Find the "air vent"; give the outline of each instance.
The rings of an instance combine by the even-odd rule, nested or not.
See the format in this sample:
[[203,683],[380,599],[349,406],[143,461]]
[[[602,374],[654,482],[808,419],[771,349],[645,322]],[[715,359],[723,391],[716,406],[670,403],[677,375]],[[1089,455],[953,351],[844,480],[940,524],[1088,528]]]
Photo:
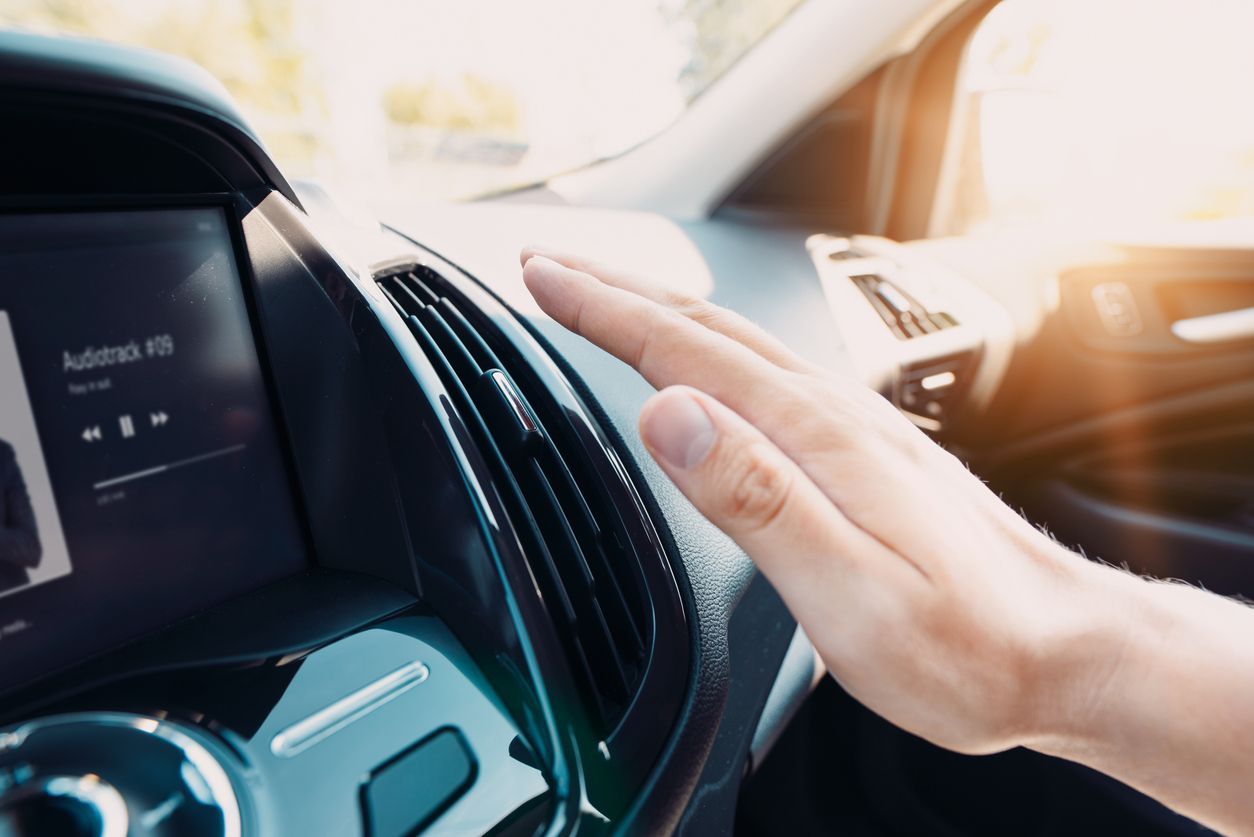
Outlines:
[[902,410],[914,416],[922,418],[930,429],[940,429],[958,395],[964,387],[973,356],[971,352],[963,352],[912,364],[903,368],[897,391],[897,403]]
[[850,280],[857,286],[898,339],[906,340],[932,333],[957,325],[957,321],[947,313],[929,311],[914,298],[896,285],[883,277],[871,274],[851,275]]
[[860,249],[854,247],[849,238],[832,238],[827,240],[829,249],[826,257],[831,261],[844,261],[864,258],[869,255]]
[[608,731],[636,693],[645,665],[652,621],[639,562],[609,498],[603,496],[591,462],[555,400],[490,319],[438,273],[423,265],[376,275],[376,281],[401,314],[438,371],[494,473],[538,587],[562,639],[577,680],[583,681],[591,713]]

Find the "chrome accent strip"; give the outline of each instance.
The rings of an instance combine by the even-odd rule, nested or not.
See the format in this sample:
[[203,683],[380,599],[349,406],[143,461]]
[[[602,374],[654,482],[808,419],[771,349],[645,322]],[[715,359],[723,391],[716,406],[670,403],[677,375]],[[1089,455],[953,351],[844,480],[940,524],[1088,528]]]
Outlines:
[[1210,344],[1242,339],[1254,338],[1254,306],[1220,313],[1180,320],[1171,324],[1171,331],[1178,338],[1187,342],[1199,344]]
[[930,392],[947,388],[955,384],[957,379],[954,371],[945,371],[926,376],[920,380],[920,384],[923,390]]
[[273,737],[270,744],[271,753],[282,758],[293,757],[367,715],[425,681],[429,675],[429,669],[425,663],[414,661],[395,670],[307,717],[287,727]]
[[521,397],[501,370],[493,369],[488,373],[496,386],[505,397],[519,424],[524,431],[529,433],[534,432],[538,429],[527,410]]

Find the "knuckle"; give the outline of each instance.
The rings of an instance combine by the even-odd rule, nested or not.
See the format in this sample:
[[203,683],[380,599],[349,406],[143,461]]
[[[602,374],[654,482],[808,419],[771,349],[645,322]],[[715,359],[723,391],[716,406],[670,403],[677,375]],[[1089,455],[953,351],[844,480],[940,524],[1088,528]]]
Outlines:
[[730,311],[701,298],[679,293],[670,293],[666,304],[682,316],[708,328],[714,328],[727,322],[733,316]]
[[708,303],[698,297],[679,291],[667,288],[662,288],[660,303],[683,314],[686,314]]
[[813,439],[824,444],[843,446],[859,438],[862,429],[841,402],[830,397],[828,393],[815,389],[812,377],[803,373],[789,373],[778,400],[780,415],[786,426],[796,428],[804,438]]
[[683,313],[695,322],[708,328],[717,330],[719,326],[725,326],[733,320],[730,312],[708,303],[699,302],[686,309]]
[[822,401],[828,406],[827,414],[850,435],[863,439],[880,439],[907,451],[917,444],[916,437],[922,435],[886,398],[858,383],[851,383],[839,380],[825,381],[819,389]]
[[585,318],[587,311],[587,299],[584,297],[577,297],[571,315],[571,322],[570,327],[573,332],[582,336],[588,336],[585,327]]
[[717,494],[721,499],[721,516],[750,531],[758,531],[768,528],[781,517],[792,491],[792,475],[769,458],[764,443],[752,442],[740,446],[726,455],[721,463]]
[[676,331],[674,323],[670,319],[653,316],[646,319],[646,323],[634,351],[627,361],[635,368],[648,376],[657,363],[662,363],[671,354],[676,338]]

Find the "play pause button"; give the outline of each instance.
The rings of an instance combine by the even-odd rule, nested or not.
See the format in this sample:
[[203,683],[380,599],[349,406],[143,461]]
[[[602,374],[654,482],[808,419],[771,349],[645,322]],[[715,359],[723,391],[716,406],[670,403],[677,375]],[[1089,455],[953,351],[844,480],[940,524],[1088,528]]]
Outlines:
[[169,420],[168,414],[163,411],[150,413],[150,421],[152,428],[160,427],[166,424]]

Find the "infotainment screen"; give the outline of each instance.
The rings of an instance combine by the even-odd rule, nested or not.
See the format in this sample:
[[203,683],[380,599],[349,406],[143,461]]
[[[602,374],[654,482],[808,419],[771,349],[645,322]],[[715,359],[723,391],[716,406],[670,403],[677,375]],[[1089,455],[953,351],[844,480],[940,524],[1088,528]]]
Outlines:
[[296,572],[306,564],[306,550],[265,386],[226,216],[220,208],[0,215],[0,691],[140,635],[251,588]]

